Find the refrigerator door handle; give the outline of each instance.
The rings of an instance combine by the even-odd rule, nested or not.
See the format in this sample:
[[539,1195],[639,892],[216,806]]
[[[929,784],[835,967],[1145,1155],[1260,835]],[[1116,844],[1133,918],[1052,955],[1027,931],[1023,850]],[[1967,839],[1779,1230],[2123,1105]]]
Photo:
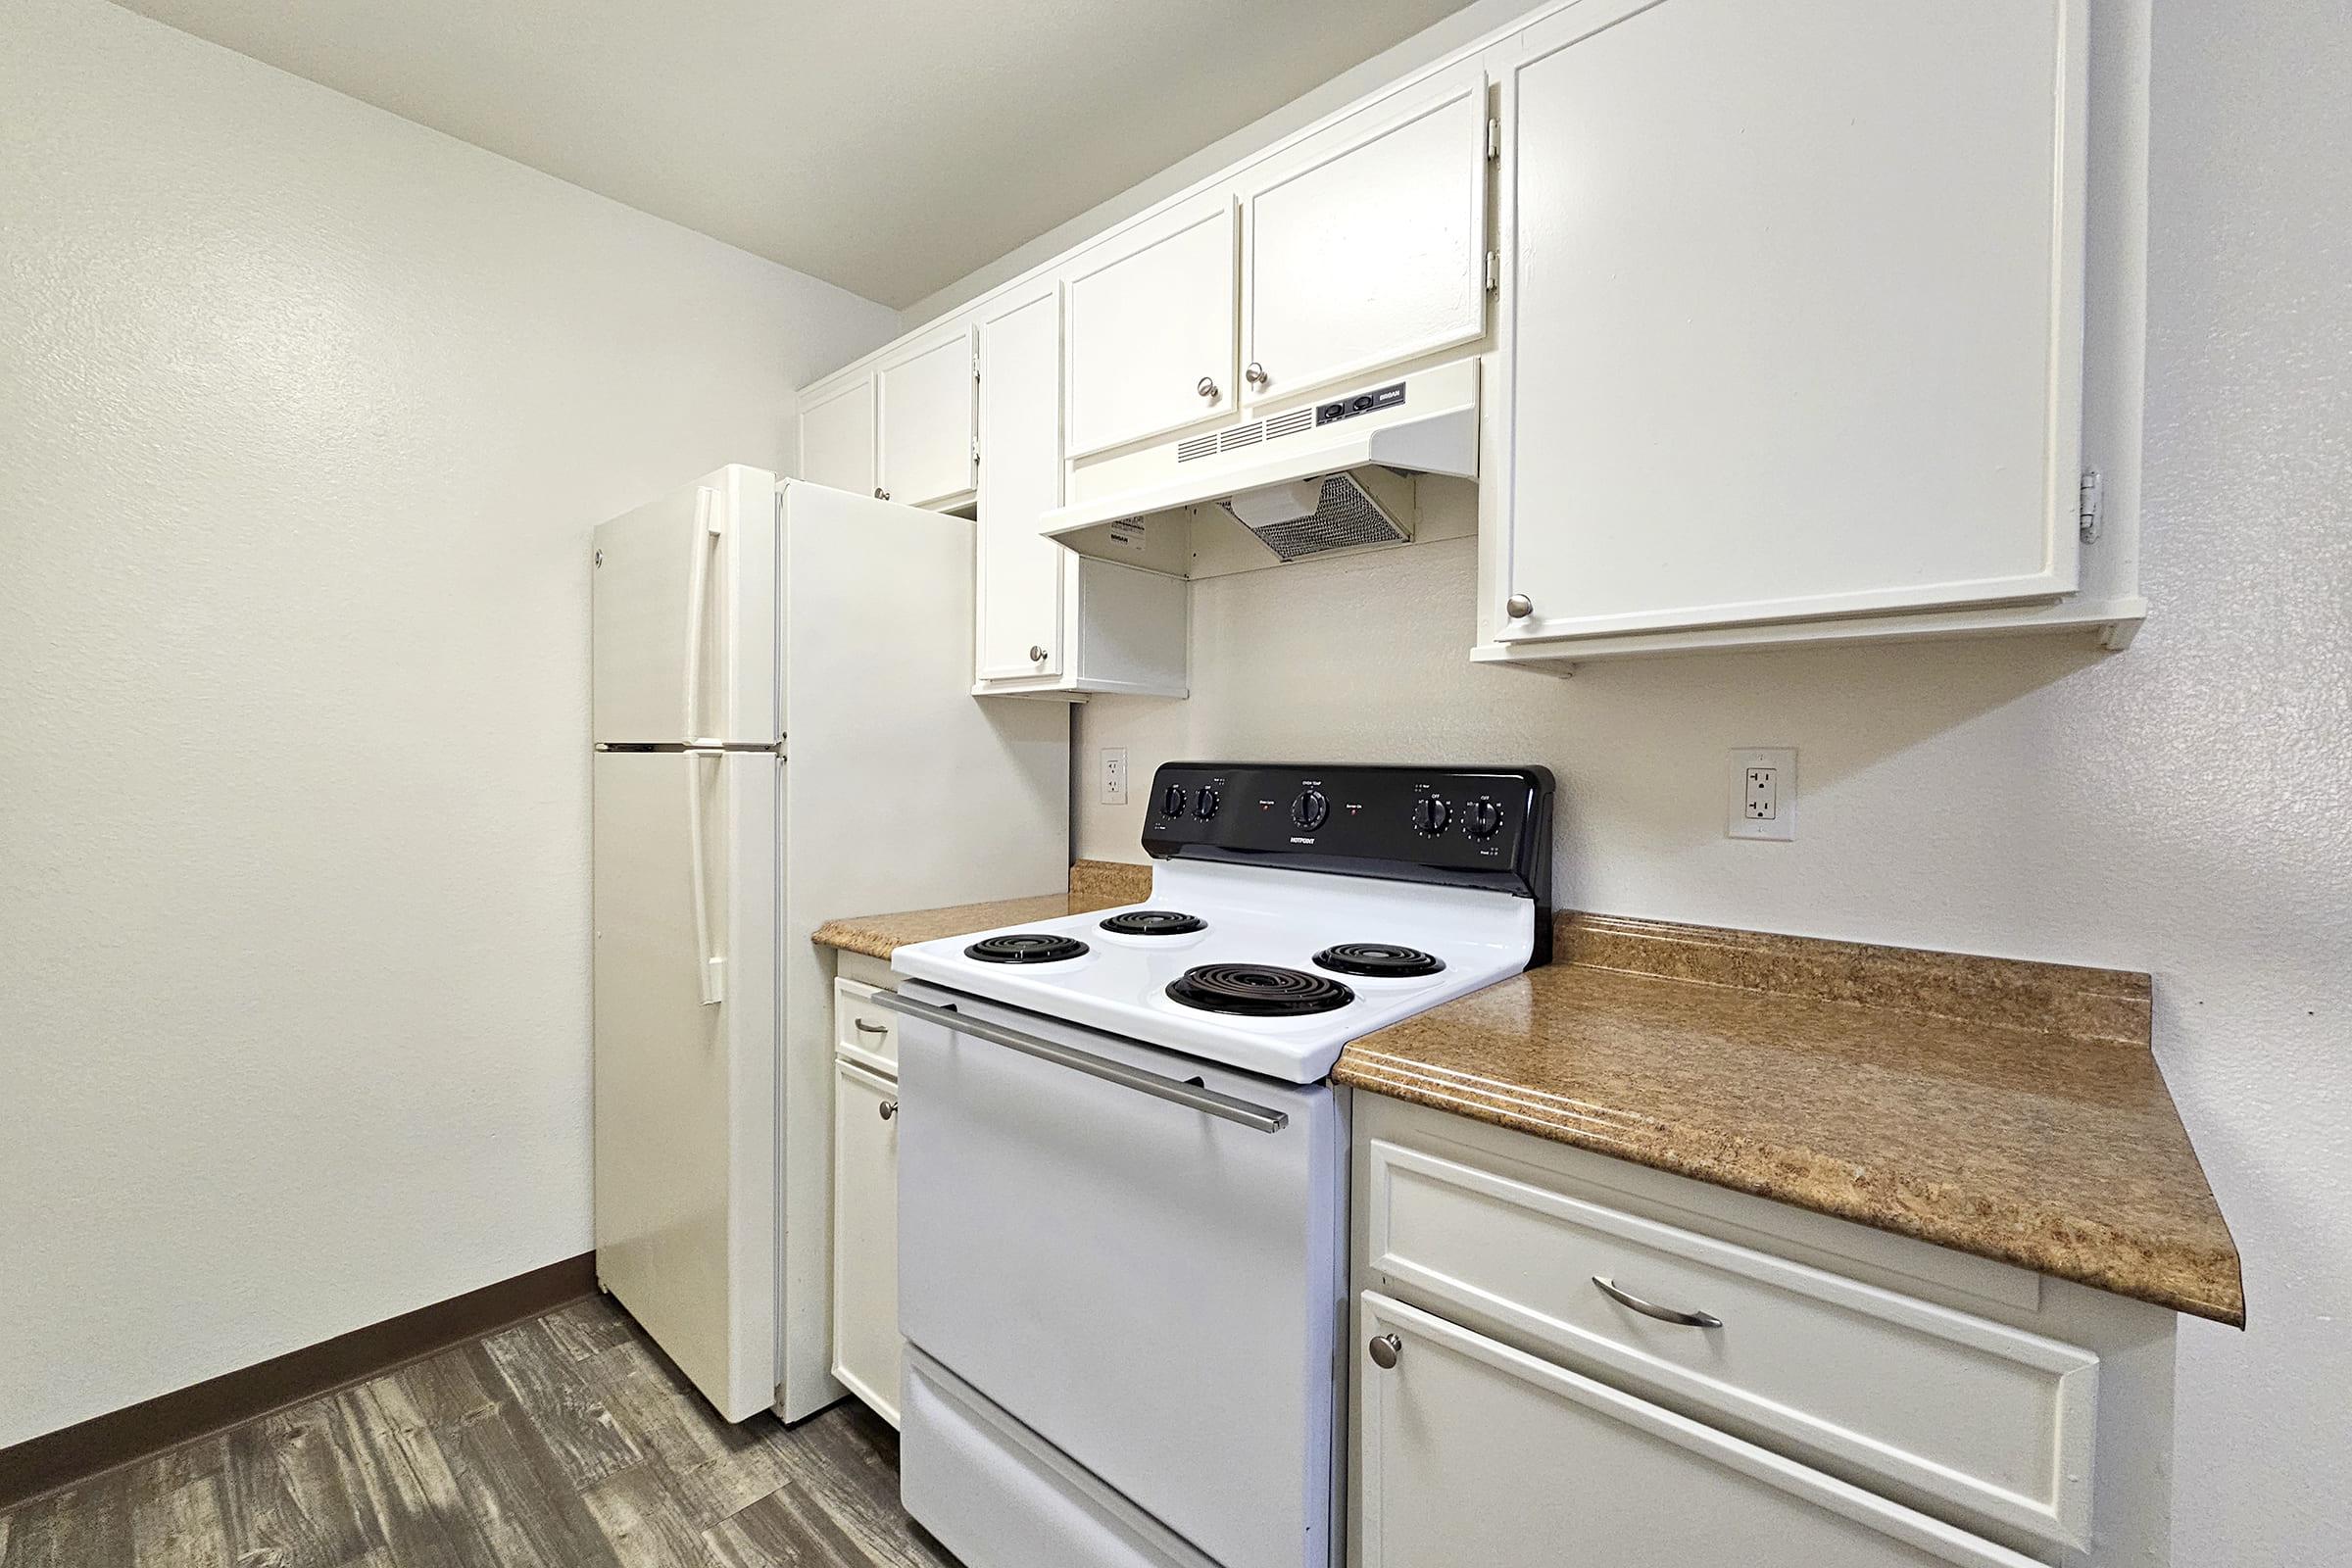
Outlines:
[[691,534],[691,557],[684,619],[684,648],[681,736],[690,740],[699,738],[699,720],[703,704],[703,654],[707,632],[711,560],[721,531],[717,511],[719,495],[710,486],[699,486],[696,497],[696,522]]
[[691,891],[697,947],[696,955],[701,1002],[708,1006],[724,1001],[723,973],[724,957],[712,949],[706,868],[706,831],[702,796],[703,762],[725,754],[712,749],[689,749],[684,769]]

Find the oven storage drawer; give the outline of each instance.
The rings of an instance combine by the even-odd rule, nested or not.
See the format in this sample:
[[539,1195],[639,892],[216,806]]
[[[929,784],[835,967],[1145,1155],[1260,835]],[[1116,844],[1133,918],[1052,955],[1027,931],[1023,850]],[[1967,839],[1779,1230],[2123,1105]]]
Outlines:
[[1649,1389],[1673,1404],[1714,1412],[1762,1441],[1802,1450],[1838,1472],[1886,1481],[1912,1494],[2069,1547],[2088,1546],[2097,1358],[2090,1350],[1395,1143],[1374,1139],[1367,1152],[1367,1264],[1390,1291],[1488,1322],[1622,1384]]
[[1568,1562],[1626,1568],[2036,1568],[2032,1559],[1622,1392],[1369,1291],[1361,1297],[1356,1374],[1361,1391],[1360,1568],[1545,1568]]
[[1023,1568],[1217,1568],[1212,1563],[928,1358],[911,1353],[906,1369],[901,1498],[906,1509],[961,1560],[972,1565],[1019,1564]]
[[[909,982],[899,1021],[901,1324],[908,1344],[1224,1568],[1327,1568],[1331,1558],[1337,1337],[1343,1324],[1346,1130],[1329,1086],[1291,1086]],[[1258,1107],[1234,1119],[1178,1101],[1193,1086]],[[911,1412],[905,1452],[910,1478],[929,1461]]]

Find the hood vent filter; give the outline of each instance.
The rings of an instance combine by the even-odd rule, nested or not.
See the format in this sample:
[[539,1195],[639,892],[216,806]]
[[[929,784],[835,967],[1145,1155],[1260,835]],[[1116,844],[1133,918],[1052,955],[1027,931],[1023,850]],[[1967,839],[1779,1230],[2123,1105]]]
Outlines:
[[1342,472],[1237,494],[1223,503],[1224,509],[1286,563],[1333,551],[1408,542],[1410,534],[1351,472]]

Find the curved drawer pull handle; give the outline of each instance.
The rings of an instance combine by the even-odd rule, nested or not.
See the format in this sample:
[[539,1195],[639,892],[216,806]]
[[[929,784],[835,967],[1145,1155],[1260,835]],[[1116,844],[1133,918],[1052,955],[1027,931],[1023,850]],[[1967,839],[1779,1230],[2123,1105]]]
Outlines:
[[879,1035],[887,1034],[889,1031],[886,1025],[872,1023],[862,1019],[854,1020],[856,1030],[860,1033]]
[[1684,1311],[1661,1306],[1633,1296],[1602,1276],[1592,1276],[1592,1283],[1616,1302],[1636,1312],[1657,1320],[1684,1326],[1713,1329],[1723,1327],[1722,1320],[1711,1314],[1701,1311]]

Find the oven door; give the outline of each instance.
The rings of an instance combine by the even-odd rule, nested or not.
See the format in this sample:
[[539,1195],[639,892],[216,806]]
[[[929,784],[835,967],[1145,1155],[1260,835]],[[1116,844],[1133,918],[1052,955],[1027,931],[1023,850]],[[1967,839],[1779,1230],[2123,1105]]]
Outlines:
[[[1333,1559],[1336,1333],[1344,1310],[1346,1131],[1342,1102],[1329,1086],[1283,1084],[912,982],[900,991],[900,1323],[908,1343],[1061,1454],[1226,1568],[1325,1568]],[[952,1458],[924,1451],[930,1429],[908,1428],[906,1462],[910,1509],[920,1518],[917,1479]],[[925,1520],[954,1550],[952,1530]]]

